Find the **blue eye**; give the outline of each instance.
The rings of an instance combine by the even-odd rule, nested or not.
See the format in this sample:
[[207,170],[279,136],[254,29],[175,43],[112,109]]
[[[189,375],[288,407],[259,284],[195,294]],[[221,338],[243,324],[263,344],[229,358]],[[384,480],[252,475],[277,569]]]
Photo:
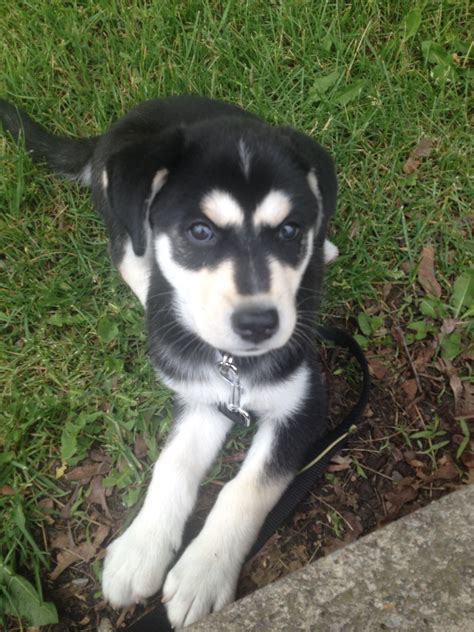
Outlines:
[[300,235],[300,230],[297,224],[293,223],[286,223],[281,225],[278,232],[278,236],[280,240],[286,241],[290,241],[295,239]]
[[201,243],[210,242],[215,236],[213,231],[206,223],[202,222],[196,222],[189,227],[187,232],[192,241]]

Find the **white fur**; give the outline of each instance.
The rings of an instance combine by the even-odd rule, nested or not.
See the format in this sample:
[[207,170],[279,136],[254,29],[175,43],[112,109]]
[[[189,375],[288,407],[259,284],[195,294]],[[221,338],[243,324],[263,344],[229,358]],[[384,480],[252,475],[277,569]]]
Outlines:
[[330,263],[338,257],[339,253],[337,246],[330,241],[325,239],[323,248],[324,256],[324,260],[326,264]]
[[[241,404],[244,409],[252,410],[263,419],[270,418],[276,420],[286,419],[296,412],[307,394],[309,387],[309,370],[303,365],[296,370],[289,378],[273,383],[268,383],[256,385],[242,377],[241,382],[242,387]],[[211,369],[209,373],[201,376],[200,381],[180,380],[162,376],[162,381],[168,386],[180,394],[186,402],[213,405],[217,402],[224,403],[229,402],[230,392],[230,387],[215,370]]]
[[266,225],[272,227],[277,227],[286,219],[291,209],[291,200],[284,192],[276,190],[271,190],[257,207],[253,216],[253,223],[256,228]]
[[159,191],[164,185],[168,176],[169,172],[167,169],[164,168],[157,171],[153,179],[151,188],[151,192],[149,197],[147,201],[148,207],[150,206],[154,198]]
[[245,141],[241,138],[238,143],[238,150],[240,165],[245,176],[248,179],[250,172],[251,161],[252,155]]
[[214,190],[205,196],[201,202],[201,211],[217,226],[223,228],[231,226],[235,226],[239,227],[243,226],[244,220],[244,212],[233,196],[226,192],[218,190]]
[[134,252],[131,240],[129,238],[125,245],[123,258],[118,266],[120,274],[138,298],[145,308],[148,294],[153,259],[151,239],[143,256],[137,256]]
[[[269,258],[271,281],[270,291],[249,296],[242,296],[237,291],[234,278],[234,267],[231,260],[224,261],[218,266],[212,269],[190,270],[183,267],[174,259],[171,239],[166,235],[161,235],[156,238],[155,245],[156,258],[162,272],[168,281],[175,289],[179,315],[184,324],[214,348],[223,349],[235,355],[257,355],[283,346],[291,336],[296,322],[296,313],[295,298],[298,287],[313,250],[313,232],[309,231],[306,254],[300,265],[296,269],[284,264],[273,258]],[[278,309],[279,318],[279,328],[273,336],[263,342],[255,349],[253,343],[244,342],[234,331],[231,322],[232,315],[236,309],[255,306]]]
[[78,177],[79,181],[84,185],[86,186],[90,186],[91,185],[92,177],[92,169],[90,163],[87,163],[80,173]]
[[127,606],[153,595],[161,586],[168,567],[180,546],[185,523],[195,504],[199,484],[213,461],[232,423],[215,409],[204,405],[195,405],[187,408],[155,465],[153,475],[143,507],[129,528],[107,548],[102,584],[104,596],[114,607]]
[[104,191],[107,191],[108,186],[109,182],[107,171],[105,168],[104,168],[102,172],[102,184]]
[[315,230],[315,235],[317,236],[321,227],[322,223],[323,215],[323,200],[316,174],[312,169],[308,174],[307,177],[308,184],[317,201],[318,205],[318,213],[316,221]]
[[168,574],[163,589],[163,597],[171,624],[178,628],[191,624],[213,610],[219,610],[232,601],[242,563],[256,538],[266,516],[273,507],[289,483],[291,476],[266,479],[265,468],[271,457],[273,443],[277,427],[276,423],[267,422],[260,426],[246,459],[238,475],[223,488],[202,530]]

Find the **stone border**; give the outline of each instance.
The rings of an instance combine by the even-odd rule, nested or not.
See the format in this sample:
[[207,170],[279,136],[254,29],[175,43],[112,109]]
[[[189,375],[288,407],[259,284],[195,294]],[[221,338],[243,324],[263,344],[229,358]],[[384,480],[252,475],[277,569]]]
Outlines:
[[210,616],[187,629],[193,632],[297,632],[380,632],[386,630],[422,632],[474,632],[474,484],[456,491],[425,507],[386,526],[231,605],[222,612]]

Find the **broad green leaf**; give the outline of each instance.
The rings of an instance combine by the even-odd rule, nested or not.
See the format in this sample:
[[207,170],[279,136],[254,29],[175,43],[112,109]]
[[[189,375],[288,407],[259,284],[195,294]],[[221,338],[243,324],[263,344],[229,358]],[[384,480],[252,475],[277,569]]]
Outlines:
[[16,574],[0,562],[0,583],[3,587],[4,591],[8,597],[5,601],[4,605],[7,613],[24,619],[32,625],[37,627],[54,624],[58,623],[58,616],[54,603],[44,602],[31,583],[21,576]]
[[112,321],[105,317],[99,321],[97,329],[97,333],[100,338],[103,342],[108,343],[115,339],[118,335],[119,331],[116,322]]
[[340,76],[340,72],[336,70],[328,75],[317,78],[313,83],[311,90],[311,97],[313,100],[317,100],[332,86],[337,82]]
[[83,413],[79,415],[75,419],[67,421],[64,426],[61,437],[61,446],[60,451],[62,462],[70,463],[78,449],[78,437],[83,428],[89,423],[93,422],[103,414],[97,411],[96,413],[88,414]]
[[452,62],[451,57],[449,54],[442,46],[431,40],[426,40],[422,42],[422,51],[425,58],[429,62],[438,64],[442,66],[451,66]]
[[358,80],[347,86],[338,91],[334,99],[337,104],[341,105],[345,105],[359,97],[366,84],[366,80]]
[[443,337],[440,344],[441,348],[441,354],[444,360],[452,360],[460,354],[462,350],[461,332],[454,332]]
[[354,338],[359,345],[362,349],[367,349],[368,347],[368,340],[365,336],[357,334],[356,335],[355,333]]
[[357,321],[358,319],[358,324],[360,329],[365,336],[370,336],[372,332],[372,328],[370,323],[370,319],[368,315],[362,312],[358,316]]
[[418,7],[407,13],[401,22],[402,37],[403,41],[406,41],[414,36],[417,32],[421,23],[421,11]]
[[450,303],[455,311],[454,318],[458,318],[464,306],[468,309],[472,307],[474,302],[474,270],[469,270],[457,278],[454,284],[450,300]]

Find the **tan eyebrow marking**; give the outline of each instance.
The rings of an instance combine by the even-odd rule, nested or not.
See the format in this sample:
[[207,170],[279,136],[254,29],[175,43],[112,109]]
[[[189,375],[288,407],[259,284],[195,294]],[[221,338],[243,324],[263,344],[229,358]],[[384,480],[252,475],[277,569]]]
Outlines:
[[284,193],[273,189],[256,208],[253,218],[254,227],[259,227],[262,225],[266,225],[271,227],[275,227],[282,223],[289,214],[291,209],[291,199]]
[[224,228],[230,226],[236,226],[241,227],[244,222],[244,212],[238,203],[232,195],[224,191],[214,190],[205,196],[201,202],[200,206],[202,211],[216,226]]

